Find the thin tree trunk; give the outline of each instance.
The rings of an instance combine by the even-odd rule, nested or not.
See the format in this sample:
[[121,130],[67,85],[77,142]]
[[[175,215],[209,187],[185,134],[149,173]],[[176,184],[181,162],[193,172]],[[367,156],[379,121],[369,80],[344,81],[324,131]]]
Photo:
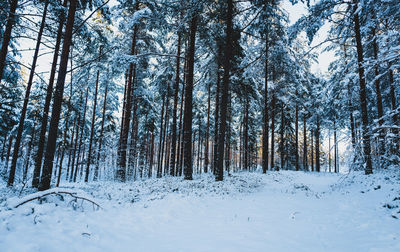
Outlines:
[[[219,126],[219,117],[220,111],[219,113],[220,107],[220,74],[219,72],[220,66],[218,62],[217,73],[216,93],[215,112],[214,120],[215,118],[214,135],[215,133],[214,138],[213,154],[214,153],[212,169],[213,167],[213,174],[216,175],[217,159],[217,152],[219,141],[218,142]],[[218,57],[218,61],[220,57],[222,53],[221,54],[221,49],[219,49]]]
[[246,98],[244,109],[244,128],[243,132],[244,144],[244,170],[248,171],[249,169],[249,164],[248,141],[248,111],[249,101],[247,97]]
[[[373,41],[373,52],[375,61],[375,65],[374,69],[375,73],[375,81],[376,97],[378,117],[378,121],[380,128],[383,124],[383,110],[380,80],[379,74],[378,55],[378,44],[376,38],[376,33],[375,28],[372,29]],[[379,129],[378,144],[378,155],[383,155],[385,152],[384,134],[383,129]]]
[[[270,170],[272,170],[275,168],[274,165],[275,144],[275,96],[276,95],[272,94],[271,115],[271,161]],[[279,170],[279,166],[275,169]]]
[[220,118],[219,133],[218,140],[219,138],[217,157],[216,177],[216,181],[223,181],[223,163],[224,151],[225,135],[227,111],[230,76],[231,63],[231,59],[233,54],[232,49],[233,20],[233,0],[227,0],[226,26],[225,51],[223,64],[224,66],[224,72],[222,86],[221,106],[220,111]]
[[[137,133],[136,124],[138,120],[137,115],[136,117],[137,109],[137,101],[135,93],[136,89],[135,85],[133,84],[131,96],[132,102],[132,116],[131,125],[132,123],[131,130],[131,134],[129,146],[129,151],[127,169],[127,178],[128,180],[132,179],[133,174],[136,167],[136,156],[137,152],[136,151]],[[135,64],[134,66],[132,78],[132,82],[136,84],[136,75],[137,65]]]
[[[284,105],[282,101],[281,108],[281,121],[280,138],[280,156],[281,162],[280,166],[282,171],[284,167],[284,154],[285,150],[284,131],[285,124],[284,115]],[[277,167],[278,169],[278,166]]]
[[[132,97],[131,93],[134,86],[134,81],[133,77],[134,71],[134,63],[130,63],[129,69],[128,86],[126,92],[126,101],[124,115],[122,126],[123,126],[122,131],[121,137],[119,142],[118,157],[118,166],[116,175],[116,179],[122,182],[126,181],[127,149],[127,144],[131,117]],[[131,51],[131,55],[135,54],[137,38],[137,32],[138,28],[137,25],[134,25],[132,38]],[[138,10],[138,2],[136,2],[135,10]]]
[[206,136],[205,144],[204,161],[204,172],[207,173],[208,173],[209,155],[209,139],[210,121],[210,117],[211,99],[211,82],[209,82],[208,85],[208,100],[207,117]]
[[185,101],[184,114],[183,137],[184,153],[183,157],[184,171],[184,176],[185,180],[192,180],[193,167],[192,166],[192,145],[191,147],[192,139],[192,121],[193,113],[192,109],[193,91],[194,67],[195,55],[195,44],[198,16],[197,18],[197,14],[193,14],[190,26],[190,44],[188,54],[188,59],[187,80],[185,88]]
[[103,105],[102,118],[100,133],[99,139],[99,143],[98,147],[96,165],[94,175],[94,181],[97,181],[99,176],[99,171],[100,155],[103,141],[104,127],[104,123],[106,119],[105,116],[106,109],[107,103],[108,87],[107,83],[106,85],[104,95]]
[[[47,16],[48,1],[46,1],[43,12],[42,17],[40,28],[38,34],[37,40],[31,68],[28,82],[26,88],[25,96],[21,113],[18,127],[16,139],[14,145],[14,149],[11,167],[7,186],[13,186],[18,156],[21,142],[23,131],[26,114],[30,95],[31,88],[33,83],[33,79],[35,72],[36,65],[37,61],[43,32],[45,25],[46,16]],[[15,8],[12,13],[11,11],[10,15],[15,15]],[[6,41],[6,37],[4,37],[3,43],[5,42],[9,43]],[[0,66],[1,70],[0,69],[2,75],[2,70],[3,66]],[[2,60],[0,57],[0,61]],[[13,8],[13,6],[10,7]],[[0,78],[1,81],[1,75]]]
[[[295,161],[296,171],[299,171],[299,140],[298,136],[299,130],[299,124],[298,107],[298,101],[296,100],[295,111]],[[296,98],[297,100],[297,95],[298,95],[297,90],[296,91]]]
[[335,118],[334,125],[334,170],[336,174],[338,172],[337,161],[337,135],[336,124],[336,120]]
[[31,152],[35,136],[36,130],[36,122],[34,126],[33,126],[31,138],[29,142],[27,151],[26,155],[26,159],[25,166],[23,170],[23,181],[26,181],[27,177],[27,174],[30,162]]
[[266,53],[265,60],[264,91],[264,114],[263,112],[264,120],[263,126],[262,149],[262,164],[263,174],[264,172],[265,174],[268,169],[268,155],[269,141],[268,137],[269,131],[269,126],[268,95],[268,54],[269,50],[268,39],[268,32],[267,30],[266,37],[265,47]]
[[[96,80],[94,97],[93,102],[93,107],[92,116],[91,127],[89,143],[88,156],[86,167],[85,182],[88,182],[89,176],[90,166],[92,159],[92,146],[94,134],[94,126],[96,117],[97,99],[98,91],[99,79],[100,71],[98,68],[97,73]],[[101,53],[102,49],[100,45],[99,56],[101,56],[102,52]]]
[[0,84],[2,79],[6,62],[6,58],[8,50],[9,43],[11,39],[11,35],[12,29],[15,23],[16,15],[16,9],[18,4],[18,0],[12,0],[10,5],[9,14],[6,25],[5,30],[3,34],[3,38],[2,45],[0,51]]
[[160,127],[159,146],[158,150],[157,167],[157,178],[161,178],[162,174],[162,156],[163,140],[163,136],[164,118],[165,100],[166,99],[162,98],[163,100],[161,114]]
[[77,172],[78,174],[79,160],[80,160],[82,143],[83,136],[85,125],[86,117],[87,105],[88,97],[89,87],[87,87],[86,92],[85,99],[85,103],[84,107],[83,116],[81,117],[80,126],[80,134],[78,148],[78,154],[76,162],[76,167],[75,165],[74,173],[71,173],[70,182],[73,180],[75,182],[76,182]]
[[315,152],[316,150],[316,171],[319,172],[320,172],[320,127],[319,116],[317,115],[316,129],[315,133],[316,147]]
[[8,169],[9,159],[11,154],[11,150],[13,142],[14,136],[12,135],[10,135],[9,140],[7,152],[6,161],[6,173]]
[[151,178],[152,178],[153,161],[154,159],[154,141],[155,135],[154,137],[154,132],[152,132],[151,143],[150,157],[149,160],[150,158],[149,166],[149,170],[148,177]]
[[303,119],[303,169],[306,171],[308,171],[307,152],[307,134],[306,119],[306,115],[304,112]]
[[358,0],[354,0],[354,28],[356,40],[358,67],[360,87],[360,96],[361,110],[362,120],[363,128],[362,126],[363,144],[364,154],[366,165],[365,170],[365,174],[372,174],[371,148],[370,141],[370,135],[368,131],[369,124],[368,119],[367,101],[366,92],[366,83],[364,73],[364,66],[363,49],[361,35],[358,12],[356,12],[358,8]]
[[331,170],[331,162],[332,164],[331,160],[332,162],[331,157],[331,135],[330,130],[329,128],[328,139],[328,155],[329,171],[330,174]]
[[70,143],[69,144],[68,151],[69,149],[68,158],[67,169],[66,178],[70,177],[69,176],[70,169],[72,156],[73,149],[74,143],[75,131],[77,131],[76,127],[80,127],[77,124],[78,117],[76,115],[75,118],[72,130],[71,139]]
[[177,112],[178,100],[179,86],[180,70],[180,66],[181,44],[181,32],[178,32],[177,50],[176,67],[175,85],[174,88],[175,93],[174,96],[174,101],[173,114],[171,132],[172,130],[172,140],[171,138],[172,143],[171,150],[170,175],[173,176],[175,175],[176,171],[175,172],[176,166],[176,156],[177,148],[176,150],[177,140]]
[[311,137],[311,149],[310,147],[311,155],[311,161],[310,159],[311,165],[311,170],[313,173],[314,169],[314,131],[311,127],[310,133]]

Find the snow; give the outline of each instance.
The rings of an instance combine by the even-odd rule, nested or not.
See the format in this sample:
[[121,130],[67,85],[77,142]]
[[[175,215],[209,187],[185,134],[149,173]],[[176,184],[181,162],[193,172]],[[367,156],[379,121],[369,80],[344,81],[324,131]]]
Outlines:
[[84,191],[104,208],[95,211],[89,204],[71,208],[70,198],[61,199],[54,196],[41,203],[34,201],[25,204],[15,209],[9,207],[19,199],[4,200],[0,205],[0,251],[217,251],[400,251],[399,207],[400,201],[400,176],[398,171],[393,170],[367,176],[358,171],[347,174],[309,173],[288,171],[260,173],[239,173],[226,177],[225,182],[214,182],[212,175],[195,176],[194,181],[184,181],[180,178],[169,177],[124,184],[120,183],[103,182],[84,184],[69,184],[60,189],[75,192]]

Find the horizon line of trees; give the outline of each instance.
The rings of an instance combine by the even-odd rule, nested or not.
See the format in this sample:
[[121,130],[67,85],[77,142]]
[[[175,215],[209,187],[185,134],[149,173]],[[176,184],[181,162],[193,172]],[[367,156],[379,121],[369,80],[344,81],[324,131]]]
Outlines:
[[[351,165],[353,169],[364,169],[365,174],[400,163],[399,106],[400,11],[395,0],[367,0],[357,1],[325,0],[311,4],[305,0],[310,12],[291,26],[279,0],[227,1],[176,1],[164,0],[118,1],[117,6],[109,7],[109,1],[91,0],[39,0],[23,2],[12,0],[0,3],[0,105],[1,175],[11,187],[17,182],[43,190],[64,182],[111,180],[123,182],[154,177],[181,176],[190,181],[197,173],[212,173],[217,181],[223,181],[225,173],[261,169],[263,173],[287,169],[309,171],[339,172],[338,133],[347,130],[351,144]],[[328,21],[331,25],[326,50],[334,50],[336,58],[329,68],[329,77],[311,73],[311,64],[317,57],[310,45],[316,33]],[[39,72],[36,67],[44,55],[53,55],[48,73]],[[24,51],[32,51],[32,63],[26,66],[20,59]],[[34,49],[20,48],[20,40],[34,41]],[[322,143],[328,136],[328,150],[324,151]]]

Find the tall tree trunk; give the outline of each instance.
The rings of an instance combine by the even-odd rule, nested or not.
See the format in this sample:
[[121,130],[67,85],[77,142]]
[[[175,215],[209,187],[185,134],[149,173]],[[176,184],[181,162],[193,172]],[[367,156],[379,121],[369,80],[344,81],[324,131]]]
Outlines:
[[[57,63],[58,61],[61,42],[63,32],[63,28],[65,20],[65,16],[64,11],[62,11],[58,20],[59,24],[57,31],[55,47],[53,57],[48,86],[46,92],[45,102],[44,106],[39,139],[37,152],[36,152],[34,172],[33,171],[32,187],[37,188],[39,184],[43,155],[45,144],[45,140],[48,122],[48,117],[52,95],[53,93],[53,89],[57,67]],[[64,9],[67,5],[67,0],[64,0],[63,5]]]
[[[67,171],[66,181],[67,180],[69,180],[71,182],[73,178],[75,167],[76,154],[78,146],[78,139],[80,130],[82,126],[81,125],[81,115],[79,111],[78,110],[77,127],[75,133],[75,141],[73,150],[72,155],[72,161],[70,173],[69,175]],[[82,105],[83,101],[80,105],[80,109],[81,108],[83,104]],[[78,154],[79,156],[79,153]]]
[[399,112],[398,111],[394,111],[397,109],[396,104],[396,100],[395,87],[393,71],[391,68],[391,65],[389,65],[389,73],[390,91],[391,105],[392,109],[394,112],[393,117],[393,121],[395,125],[399,125],[398,118],[398,116],[397,118]]
[[6,171],[7,173],[9,162],[9,160],[11,153],[12,146],[14,137],[15,136],[11,135],[9,137],[9,141],[8,146],[6,158]]
[[310,132],[311,138],[311,142],[310,140],[311,146],[310,150],[311,152],[311,161],[310,159],[311,165],[311,170],[313,173],[314,169],[314,132],[313,128],[311,128]]
[[79,130],[75,128],[78,127],[79,127],[79,122],[77,125],[78,117],[76,114],[74,121],[71,136],[71,140],[69,144],[68,151],[68,158],[67,169],[66,178],[70,177],[69,176],[70,169],[72,156],[74,143],[75,131],[77,131]]
[[230,77],[231,59],[233,54],[232,49],[233,22],[233,0],[227,0],[226,26],[225,51],[223,64],[224,68],[224,72],[222,86],[221,106],[220,111],[220,119],[219,134],[218,139],[219,141],[217,151],[217,167],[215,167],[216,171],[216,181],[223,181],[223,163],[224,151],[225,135],[227,112],[228,98]]
[[[132,102],[132,107],[131,134],[129,146],[129,151],[127,169],[127,178],[128,180],[132,179],[136,166],[136,157],[137,153],[136,149],[137,141],[137,130],[136,125],[138,121],[138,119],[136,115],[137,111],[137,100],[135,92],[136,92],[136,87],[137,86],[133,85],[131,96]],[[132,80],[135,84],[136,82],[136,77],[137,65],[135,64],[134,66]]]
[[[218,148],[219,140],[219,135],[218,137],[219,131],[219,125],[220,105],[220,91],[221,87],[220,86],[220,71],[219,73],[220,66],[219,62],[218,62],[217,71],[216,95],[215,102],[215,113],[214,117],[215,121],[214,130],[214,143],[213,150],[214,154],[212,167],[213,171],[213,174],[216,175],[217,159]],[[218,49],[218,57],[217,62],[222,56],[222,54],[221,49]]]
[[316,153],[316,171],[319,172],[320,172],[320,124],[319,117],[317,114],[316,128],[315,135],[316,145],[315,149]]
[[307,152],[307,134],[306,119],[306,115],[304,112],[303,119],[303,169],[306,171],[308,171]]
[[209,143],[210,117],[211,99],[211,84],[209,81],[208,86],[208,100],[207,117],[206,136],[205,143],[205,147],[204,158],[205,156],[204,163],[204,172],[207,173],[208,173],[209,155]]
[[[270,170],[272,170],[275,168],[274,165],[275,144],[275,95],[273,92],[272,96],[271,107],[271,161]],[[275,169],[279,170],[279,166]]]
[[161,178],[162,174],[162,158],[163,138],[163,132],[164,132],[163,128],[165,127],[164,124],[164,118],[165,100],[167,99],[163,98],[162,98],[163,100],[161,114],[160,127],[159,146],[158,150],[157,167],[157,178]]
[[331,162],[332,164],[331,159],[331,135],[330,130],[329,128],[328,137],[328,162],[329,172],[331,172]]
[[[168,167],[167,163],[168,155],[168,143],[169,121],[169,91],[167,92],[166,103],[166,108],[164,120],[164,130],[163,139],[162,156],[161,161],[165,164],[161,167],[163,167],[163,173],[164,177],[168,173],[167,171]],[[169,89],[169,84],[168,86],[168,91]],[[164,154],[165,152],[165,156]]]
[[102,119],[100,132],[98,149],[97,153],[97,157],[95,170],[94,175],[94,181],[97,181],[99,176],[99,170],[100,156],[103,140],[104,128],[104,124],[106,119],[105,117],[107,102],[108,89],[108,85],[106,83],[105,89],[103,103]]
[[26,156],[25,166],[23,170],[23,181],[26,181],[27,177],[28,170],[30,163],[31,152],[35,136],[36,130],[36,122],[33,127],[32,132],[31,138],[29,142],[27,151]]
[[[35,72],[36,65],[42,37],[43,31],[45,26],[46,14],[47,16],[48,1],[46,1],[43,12],[42,17],[40,28],[38,34],[37,40],[31,68],[29,78],[26,89],[25,96],[19,122],[17,134],[16,139],[14,145],[14,149],[11,167],[7,186],[12,186],[14,182],[16,168],[18,157],[24,125],[30,94],[31,88],[33,83],[33,79]],[[15,8],[12,13],[11,11],[10,15],[14,15],[15,11]],[[2,43],[7,42],[5,36]],[[2,74],[2,68],[1,70],[0,74]],[[0,61],[2,60],[0,57]],[[13,6],[10,7],[13,8]],[[0,78],[1,81],[1,75]]]
[[124,128],[124,124],[126,113],[126,107],[127,91],[128,83],[129,73],[129,69],[127,69],[125,73],[125,79],[124,90],[124,94],[122,104],[123,102],[122,113],[121,119],[120,134],[119,139],[122,139],[122,133],[123,133],[122,129]]
[[176,65],[176,72],[175,81],[174,92],[175,90],[174,97],[174,101],[173,114],[171,132],[172,130],[172,137],[171,142],[172,140],[170,163],[170,175],[173,176],[175,175],[176,171],[175,172],[176,166],[176,156],[177,148],[176,150],[177,140],[177,112],[178,100],[179,86],[180,70],[180,66],[181,44],[181,32],[178,32],[177,50]]
[[334,125],[334,170],[336,174],[338,172],[337,165],[337,138],[336,121],[336,120],[335,118]]
[[201,146],[201,119],[199,115],[199,123],[198,138],[197,155],[197,169],[200,174],[201,167],[200,169],[200,159],[201,159],[200,155],[201,151],[200,152]]
[[[296,100],[295,111],[295,161],[296,171],[299,171],[299,141],[298,137],[299,127],[298,128],[299,124],[298,107],[298,101]],[[296,91],[296,98],[297,100],[297,95],[298,95],[297,90]]]
[[[375,70],[375,82],[376,96],[378,117],[378,121],[380,128],[383,124],[383,110],[382,99],[380,83],[379,71],[378,58],[378,44],[376,38],[376,31],[374,27],[372,30],[373,39],[372,44],[373,42],[373,51],[375,63],[374,72]],[[378,134],[379,134],[378,139],[378,155],[383,155],[385,151],[384,134],[383,129],[379,129]]]
[[[389,64],[389,75],[390,89],[391,107],[393,111],[393,115],[392,120],[393,118],[393,124],[397,126],[400,126],[400,121],[398,118],[399,113],[399,109],[396,106],[396,102],[395,85],[394,80],[393,71],[391,68],[391,64]],[[396,138],[398,139],[395,139],[395,144],[392,152],[396,152],[400,147],[400,138]],[[399,131],[398,129],[394,129],[393,132],[395,136],[398,136],[399,135]]]
[[55,91],[52,111],[52,115],[50,125],[48,139],[46,149],[43,171],[39,187],[39,190],[46,190],[50,188],[50,185],[52,172],[54,156],[57,137],[58,126],[61,113],[61,109],[65,80],[67,69],[70,46],[72,42],[72,37],[76,8],[77,4],[77,0],[70,0],[70,4],[68,14],[67,22],[62,51],[58,77]]
[[363,146],[364,154],[366,165],[365,170],[365,174],[372,174],[371,148],[370,141],[370,136],[368,126],[369,128],[368,115],[367,105],[366,88],[366,83],[364,73],[364,66],[363,49],[361,35],[358,12],[356,12],[358,8],[358,0],[354,0],[354,28],[356,40],[358,67],[360,87],[360,100],[361,106],[362,124]]
[[0,51],[0,84],[2,79],[6,62],[6,58],[8,50],[9,43],[11,39],[11,35],[12,29],[15,23],[16,14],[15,16],[17,6],[18,4],[18,0],[12,0],[10,5],[9,14],[8,16],[5,30],[3,34],[3,38],[2,45]]
[[[89,176],[90,167],[92,156],[92,146],[94,134],[94,127],[96,116],[97,100],[98,90],[99,80],[100,70],[98,69],[97,71],[95,87],[95,90],[93,102],[93,106],[92,117],[90,135],[89,144],[88,155],[88,159],[86,165],[86,171],[85,178],[85,182],[88,182]],[[100,57],[102,53],[102,49],[100,45],[99,56]]]
[[244,168],[247,172],[249,169],[249,164],[248,141],[248,114],[249,108],[248,110],[249,102],[248,97],[246,97],[246,99],[244,109],[244,129],[243,133],[244,143]]
[[7,136],[5,133],[3,140],[3,145],[1,155],[1,161],[4,161],[4,155],[7,142]]
[[[281,108],[281,121],[280,138],[280,156],[281,162],[280,166],[282,171],[284,167],[284,156],[285,148],[284,131],[285,124],[284,115],[284,105],[282,101]],[[278,166],[277,167],[279,170]]]
[[231,113],[232,109],[232,105],[231,103],[232,101],[230,93],[228,97],[229,100],[227,118],[228,123],[227,127],[226,146],[225,154],[226,152],[225,159],[225,168],[229,175],[230,165],[230,158],[231,140],[231,123],[232,117]]
[[184,176],[185,180],[192,180],[193,167],[192,166],[192,145],[191,147],[192,139],[192,119],[193,113],[192,109],[193,89],[194,69],[195,47],[195,43],[197,27],[198,18],[197,14],[193,14],[190,26],[190,44],[188,54],[188,59],[187,80],[185,88],[185,98],[183,134],[183,142],[184,152],[183,156],[184,170]]
[[[126,92],[126,99],[124,115],[122,126],[123,126],[122,131],[121,137],[119,142],[118,157],[118,165],[116,175],[116,179],[124,183],[126,179],[127,151],[127,144],[130,124],[132,104],[132,92],[134,85],[134,81],[133,77],[134,73],[134,63],[130,63],[129,69],[128,84]],[[132,38],[131,51],[131,55],[135,54],[137,38],[137,32],[138,28],[137,25],[134,25]],[[138,11],[138,1],[135,7]]]
[[268,151],[269,153],[268,146],[269,142],[268,144],[269,138],[268,140],[269,129],[268,98],[268,54],[269,50],[268,39],[268,33],[267,31],[266,38],[265,47],[266,53],[265,60],[264,91],[264,114],[263,112],[264,120],[263,126],[262,151],[262,164],[263,174],[264,172],[265,174],[268,169]]
[[155,135],[154,137],[154,132],[152,132],[151,141],[151,147],[149,160],[149,164],[148,177],[151,178],[152,178],[153,161],[154,159],[154,141]]
[[80,121],[80,132],[78,148],[78,154],[76,160],[76,165],[73,173],[71,171],[70,183],[73,179],[74,182],[76,182],[77,172],[78,174],[79,160],[80,160],[82,143],[83,135],[85,127],[86,116],[88,97],[89,87],[86,88],[85,102],[83,114]]

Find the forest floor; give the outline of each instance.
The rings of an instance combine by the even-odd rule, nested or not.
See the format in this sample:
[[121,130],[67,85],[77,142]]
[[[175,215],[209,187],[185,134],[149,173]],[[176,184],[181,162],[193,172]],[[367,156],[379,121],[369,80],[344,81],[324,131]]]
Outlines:
[[194,181],[184,181],[180,178],[169,177],[124,184],[109,182],[101,182],[85,184],[68,184],[61,189],[68,191],[74,191],[97,202],[102,208],[97,210],[91,203],[84,201],[71,202],[71,196],[50,196],[40,202],[35,200],[13,209],[17,204],[30,197],[25,195],[23,199],[18,197],[19,191],[7,189],[4,183],[0,184],[0,251],[308,251],[400,251],[400,175],[399,168],[366,176],[359,172],[352,172],[348,174],[312,173],[285,171],[264,174],[243,172],[227,176],[223,182],[215,182],[211,175],[195,176]]

